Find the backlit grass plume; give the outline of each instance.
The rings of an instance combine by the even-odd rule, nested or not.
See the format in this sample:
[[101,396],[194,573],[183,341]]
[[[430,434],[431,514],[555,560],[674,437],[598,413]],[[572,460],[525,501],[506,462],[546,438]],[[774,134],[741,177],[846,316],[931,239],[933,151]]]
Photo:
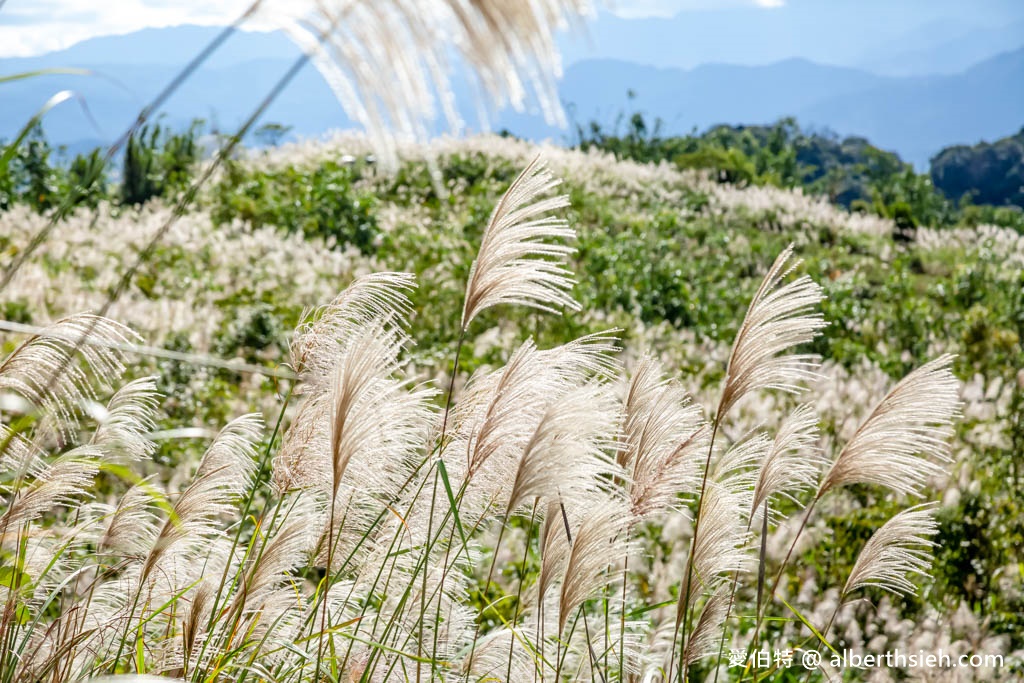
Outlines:
[[265,0],[260,4],[259,17],[283,28],[308,53],[350,118],[365,128],[386,161],[395,162],[395,138],[424,139],[440,118],[457,132],[463,124],[454,104],[452,81],[456,63],[465,66],[480,98],[499,108],[508,104],[521,111],[532,96],[550,124],[565,123],[554,80],[561,73],[555,32],[591,12],[591,4],[584,0],[540,0],[518,4],[493,0],[393,0],[366,2],[355,0],[300,1]]
[[566,196],[544,196],[560,183],[545,167],[539,156],[516,179],[496,207],[484,232],[478,255],[471,268],[465,299],[461,325],[464,331],[481,311],[499,304],[523,304],[554,313],[559,308],[578,309],[578,305],[569,293],[573,284],[572,273],[565,268],[565,258],[575,250],[561,242],[575,238],[575,233],[564,220],[550,215],[552,211],[566,207],[569,203]]

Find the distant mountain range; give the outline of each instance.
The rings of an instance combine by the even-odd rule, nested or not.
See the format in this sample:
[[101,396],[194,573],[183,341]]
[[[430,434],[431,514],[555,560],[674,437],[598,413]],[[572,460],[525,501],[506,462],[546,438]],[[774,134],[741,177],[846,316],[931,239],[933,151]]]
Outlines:
[[[1024,122],[1024,31],[1020,31],[1015,49],[991,57],[991,49],[1012,43],[1013,29],[958,33],[949,28],[935,33],[946,43],[907,39],[904,43],[918,51],[904,59],[934,59],[926,54],[944,44],[960,44],[959,52],[951,48],[943,69],[960,67],[963,60],[989,52],[980,62],[953,74],[901,76],[881,50],[876,55],[881,61],[873,71],[790,59],[761,66],[706,64],[691,68],[661,67],[623,59],[578,59],[578,48],[566,47],[570,64],[560,85],[561,96],[573,118],[582,124],[594,119],[611,126],[619,114],[640,111],[663,120],[666,132],[687,132],[720,123],[768,123],[792,114],[805,127],[831,129],[842,135],[859,134],[921,166],[944,146],[1001,137],[1018,131]],[[62,51],[36,57],[0,60],[0,74],[54,67],[80,67],[92,70],[96,76],[49,75],[0,85],[0,137],[9,139],[53,93],[65,89],[77,91],[89,112],[70,102],[50,112],[44,125],[50,140],[78,150],[113,138],[130,123],[140,108],[218,32],[216,28],[183,26],[91,39]],[[298,55],[298,50],[279,33],[242,33],[232,38],[165,106],[166,122],[180,126],[198,116],[229,130],[242,119]],[[316,70],[307,67],[264,118],[291,126],[296,135],[310,136],[351,125]],[[500,112],[491,125],[529,138],[571,139],[571,131],[552,129],[535,113]],[[468,120],[475,120],[475,104],[465,93],[458,98]],[[629,44],[627,35],[618,44]]]

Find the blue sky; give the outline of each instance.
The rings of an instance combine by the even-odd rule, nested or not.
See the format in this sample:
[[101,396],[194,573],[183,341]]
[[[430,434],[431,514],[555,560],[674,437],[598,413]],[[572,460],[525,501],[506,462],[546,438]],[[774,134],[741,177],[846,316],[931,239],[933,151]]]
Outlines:
[[[787,57],[804,57],[819,61],[848,64],[863,64],[876,44],[906,37],[912,41],[916,32],[946,32],[951,36],[970,29],[991,29],[1024,20],[1024,0],[610,0],[595,3],[605,12],[631,19],[681,17],[683,31],[672,45],[659,40],[656,49],[665,53],[666,62],[681,67],[704,61],[764,62]],[[89,37],[130,32],[142,28],[183,24],[220,25],[235,19],[251,0],[10,0],[0,8],[0,56],[25,56],[60,49]],[[592,36],[604,53],[613,52],[618,36],[597,25]],[[630,33],[628,41],[643,42],[643,31]],[[731,44],[739,49],[728,51]],[[756,30],[763,23],[765,31]]]
[[[104,3],[93,0],[9,0],[0,11],[0,56],[30,55],[62,48],[86,38],[108,34],[124,33],[145,27],[168,26],[186,23],[205,25],[216,25],[232,21],[252,0],[108,0]],[[787,0],[621,0],[613,3],[601,3],[606,10],[626,17],[671,16],[679,12],[720,8],[771,8],[784,5]]]

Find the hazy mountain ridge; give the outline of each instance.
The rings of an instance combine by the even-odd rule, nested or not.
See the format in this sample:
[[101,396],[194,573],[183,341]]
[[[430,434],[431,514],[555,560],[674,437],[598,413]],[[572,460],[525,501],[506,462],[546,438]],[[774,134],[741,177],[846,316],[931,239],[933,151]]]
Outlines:
[[[572,120],[583,125],[594,119],[611,126],[619,115],[639,111],[663,121],[665,133],[683,133],[721,123],[766,123],[792,115],[808,128],[830,128],[843,135],[861,135],[921,166],[944,146],[972,143],[1015,133],[1024,123],[1024,47],[985,60],[958,74],[933,76],[882,76],[860,68],[824,65],[805,59],[788,59],[761,66],[709,63],[688,69],[652,66],[616,59],[581,59],[568,65],[559,90]],[[221,29],[207,27],[181,26],[92,39],[62,51],[36,57],[3,60],[0,71],[8,73],[69,65],[91,69],[100,76],[49,75],[3,85],[5,98],[0,99],[0,137],[11,138],[53,93],[67,88],[80,94],[100,129],[72,102],[56,109],[45,119],[48,136],[56,143],[79,146],[82,140],[111,139],[130,123],[139,109]],[[238,124],[299,53],[281,33],[238,33],[186,82],[165,108],[167,123],[180,126],[200,116],[226,130]],[[296,135],[313,136],[351,124],[316,71],[308,66],[264,118],[292,126]],[[551,128],[535,113],[500,112],[491,125],[533,139],[572,140],[573,130]],[[476,122],[475,103],[464,93],[459,104],[468,120]],[[957,35],[950,29],[936,34],[941,38]],[[612,20],[597,23],[599,32]]]

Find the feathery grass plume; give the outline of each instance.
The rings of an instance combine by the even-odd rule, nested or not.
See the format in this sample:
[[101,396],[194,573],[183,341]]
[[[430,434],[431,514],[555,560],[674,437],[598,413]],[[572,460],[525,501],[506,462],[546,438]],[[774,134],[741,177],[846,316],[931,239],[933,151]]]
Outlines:
[[319,308],[304,316],[308,321],[297,329],[290,346],[290,359],[294,370],[308,380],[318,380],[325,385],[335,376],[332,371],[337,360],[338,345],[351,337],[354,332],[372,321],[388,321],[397,325],[403,324],[411,310],[408,293],[416,287],[415,276],[408,273],[380,272],[358,277],[328,305]]
[[[410,275],[389,273],[381,277],[362,277],[354,283],[306,329],[293,347],[294,358],[301,359],[307,381],[303,402],[274,459],[274,482],[277,490],[312,489],[321,492],[325,501],[330,501],[330,513],[321,519],[327,533],[316,561],[324,566],[329,557],[343,561],[373,526],[381,508],[398,495],[418,455],[425,449],[434,415],[431,401],[435,390],[424,386],[412,387],[402,376],[402,354],[410,340],[402,327],[410,306],[405,293],[415,285]],[[362,543],[360,553],[370,552],[370,544]]]
[[772,502],[775,497],[783,497],[799,505],[799,495],[816,487],[818,478],[827,461],[821,449],[817,447],[818,433],[818,416],[812,405],[803,404],[790,413],[780,426],[767,453],[760,463],[754,488],[750,515],[753,520],[762,508],[762,504],[768,500],[769,518],[776,512]]
[[[503,626],[482,637],[476,645],[472,662],[466,657],[460,660],[461,673],[466,680],[479,681],[496,681],[505,680],[506,672],[510,667],[511,673],[507,681],[530,681],[535,674],[538,664],[529,644],[537,641],[537,636],[529,626]],[[466,669],[471,665],[471,671]],[[512,657],[511,668],[509,661]]]
[[[616,445],[615,418],[618,406],[613,396],[605,385],[592,382],[571,390],[549,405],[525,447],[517,468],[506,512],[511,515],[520,507],[536,498],[575,500],[578,495],[585,495],[620,471],[606,456],[607,451]],[[580,489],[579,493],[569,491]]]
[[453,58],[469,67],[497,108],[509,104],[520,110],[525,103],[529,83],[549,123],[564,124],[554,79],[560,72],[555,33],[573,18],[591,12],[587,0],[544,0],[526,3],[511,3],[493,0],[383,0],[371,3],[352,0],[300,1],[264,0],[261,15],[282,27],[310,57],[350,118],[363,125],[384,162],[393,165],[396,160],[396,138],[426,139],[434,126],[438,104],[449,126],[457,131],[461,127],[450,76]]
[[909,373],[882,399],[843,448],[822,480],[818,494],[819,498],[830,490],[855,483],[876,484],[900,493],[919,496],[928,478],[943,472],[943,467],[932,460],[947,462],[953,419],[960,413],[959,383],[950,370],[952,356],[944,355]]
[[[749,534],[743,516],[737,513],[749,507],[749,497],[732,491],[714,481],[709,481],[705,489],[700,531],[696,538],[688,564],[692,566],[693,585],[688,587],[684,575],[677,607],[677,627],[681,625],[686,610],[693,607],[704,591],[713,592],[732,574],[748,570],[751,562],[746,547]],[[690,604],[685,604],[683,598],[688,592]]]
[[[416,285],[412,276],[404,273],[381,273],[358,278],[329,305],[315,313],[312,322],[305,324],[292,343],[291,357],[305,380],[302,403],[274,459],[273,481],[277,490],[316,487],[333,497],[344,473],[358,443],[373,445],[372,435],[366,431],[379,416],[372,413],[381,409],[388,422],[379,426],[378,435],[385,437],[375,449],[399,449],[381,458],[402,464],[405,453],[423,438],[410,432],[420,423],[430,423],[424,407],[431,394],[425,389],[409,392],[407,383],[399,379],[400,355],[410,340],[402,328],[410,308],[407,292]],[[348,419],[348,429],[339,431],[345,424]]]
[[155,377],[145,377],[130,382],[117,391],[104,410],[102,418],[91,439],[93,445],[109,452],[109,457],[119,456],[125,460],[132,461],[140,460],[149,456],[155,451],[156,445],[147,437],[156,427],[154,416],[159,403]]
[[22,433],[16,433],[6,425],[0,424],[0,455],[0,501],[6,502],[6,497],[15,491],[27,476],[34,472],[40,471],[46,466],[42,457],[46,453]]
[[407,342],[406,336],[397,330],[378,323],[370,323],[348,343],[338,362],[335,374],[331,416],[329,450],[331,461],[332,496],[337,494],[349,462],[356,455],[362,453],[369,458],[394,458],[401,463],[420,449],[424,428],[433,413],[424,400],[430,396],[423,391],[409,392],[407,382],[395,379],[400,370],[400,355]]
[[661,366],[652,356],[644,356],[638,364],[629,383],[623,409],[623,444],[616,456],[618,462],[626,471],[629,478],[628,488],[632,514],[638,520],[679,506],[681,494],[695,495],[700,485],[703,455],[708,446],[708,427],[702,417],[700,408],[677,382],[667,379]]
[[768,454],[772,445],[772,439],[764,432],[758,431],[747,434],[732,444],[712,461],[710,478],[720,486],[742,498],[747,498],[751,496],[758,473],[757,466]]
[[[305,491],[288,495],[279,505],[280,520],[272,518],[270,526],[266,531],[267,539],[246,562],[241,572],[240,588],[236,593],[228,610],[232,615],[236,610],[250,613],[257,621],[264,620],[271,615],[263,616],[268,604],[272,604],[278,590],[291,580],[290,573],[294,568],[304,566],[318,539],[318,534],[323,525],[322,519],[325,514],[325,502],[314,492]],[[287,587],[294,600],[294,588]]]
[[609,498],[589,510],[570,541],[570,548],[561,590],[559,609],[559,632],[564,632],[569,617],[588,599],[617,578],[617,573],[605,571],[610,567],[618,567],[633,547],[626,533],[631,518],[625,501]]
[[570,545],[563,519],[561,505],[559,500],[547,500],[539,538],[539,543],[541,551],[541,566],[536,586],[539,601],[542,606],[548,592],[555,584],[559,577],[564,576],[564,568],[568,560]]
[[574,282],[572,273],[564,264],[575,248],[549,240],[575,240],[575,232],[564,220],[547,215],[552,211],[569,206],[568,197],[564,195],[544,197],[561,182],[548,171],[538,156],[519,175],[496,206],[484,231],[477,258],[471,266],[464,302],[461,324],[463,332],[481,311],[499,304],[520,304],[555,313],[559,307],[578,310],[579,305],[570,294]]
[[192,482],[174,502],[173,513],[164,523],[143,564],[140,580],[140,586],[168,556],[190,552],[218,536],[220,518],[233,512],[232,500],[246,490],[254,473],[256,449],[262,433],[263,424],[259,415],[251,414],[234,419],[220,432],[201,460]]
[[141,558],[152,547],[161,526],[157,503],[158,497],[162,497],[148,481],[143,481],[129,489],[121,496],[116,505],[107,515],[107,522],[97,542],[97,549],[99,553]]
[[906,595],[916,594],[916,587],[910,579],[913,575],[927,576],[931,561],[930,548],[935,545],[932,537],[939,531],[934,516],[935,504],[925,504],[912,507],[897,514],[890,519],[871,536],[859,554],[841,594],[843,599],[857,589],[872,586],[897,594]]
[[718,585],[705,603],[693,631],[687,640],[683,657],[684,662],[689,665],[702,658],[718,654],[718,642],[722,632],[728,609],[729,599],[728,591],[724,585]]
[[465,446],[467,479],[472,479],[490,460],[497,460],[494,467],[501,472],[502,487],[511,486],[521,456],[549,406],[570,390],[583,384],[596,374],[609,372],[616,366],[612,352],[617,350],[612,336],[602,333],[587,336],[548,350],[538,350],[533,341],[529,339],[519,347],[501,370],[475,379],[464,407],[457,406],[456,422],[468,435]]
[[20,487],[12,492],[8,507],[0,516],[0,533],[8,533],[37,519],[44,514],[59,506],[72,505],[81,497],[87,495],[98,471],[103,454],[101,450],[92,446],[80,446],[61,455],[51,462],[34,469]]
[[[0,393],[10,391],[20,396],[44,412],[53,412],[58,421],[58,429],[67,434],[68,426],[76,423],[75,416],[84,400],[95,399],[96,388],[109,388],[124,371],[121,352],[100,344],[80,344],[80,340],[87,334],[93,338],[116,345],[137,341],[138,337],[126,327],[108,319],[86,314],[79,314],[56,321],[44,331],[27,340],[0,362]],[[83,365],[72,362],[72,355],[77,352],[82,357]]]
[[813,312],[823,298],[822,288],[805,275],[785,284],[781,284],[800,263],[791,261],[793,250],[791,245],[779,255],[765,276],[750,305],[735,339],[727,366],[725,382],[716,417],[718,421],[744,396],[763,389],[774,389],[792,393],[802,391],[801,383],[817,379],[818,357],[808,354],[784,354],[788,349],[810,342],[825,324],[821,314]]

